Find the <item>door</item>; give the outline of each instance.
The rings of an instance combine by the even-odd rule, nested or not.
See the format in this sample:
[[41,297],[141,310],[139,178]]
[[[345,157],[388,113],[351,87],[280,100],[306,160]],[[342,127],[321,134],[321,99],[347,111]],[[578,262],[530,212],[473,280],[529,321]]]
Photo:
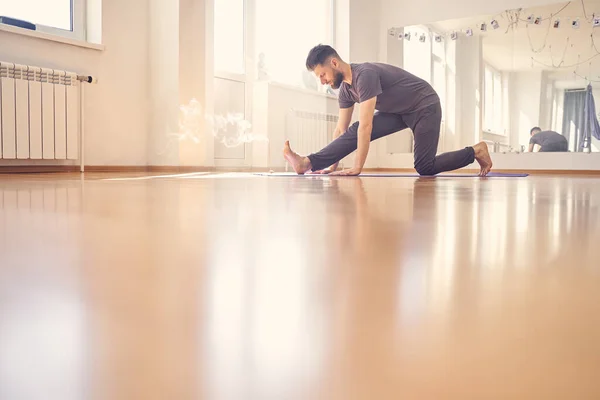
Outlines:
[[242,140],[245,127],[250,115],[250,82],[246,54],[248,54],[248,33],[247,0],[216,0],[214,4],[214,72],[214,113],[213,132],[215,143],[215,166],[236,167],[250,165],[250,145]]

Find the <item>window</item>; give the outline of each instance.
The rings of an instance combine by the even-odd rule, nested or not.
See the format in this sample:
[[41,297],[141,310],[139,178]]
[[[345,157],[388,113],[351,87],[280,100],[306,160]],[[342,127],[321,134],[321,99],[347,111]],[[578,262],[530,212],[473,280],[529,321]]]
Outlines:
[[434,40],[432,43],[432,81],[431,83],[433,87],[438,94],[440,98],[442,109],[445,110],[446,84],[446,67],[445,63],[446,55],[445,44],[443,40],[438,41],[434,39],[438,34],[434,32],[433,34]]
[[32,23],[36,24],[38,31],[69,37],[76,39],[85,40],[85,31],[84,27],[85,11],[85,0],[21,0],[17,1],[5,0],[0,3],[0,15],[26,21]]
[[409,26],[404,29],[405,38],[403,49],[403,68],[407,71],[424,80],[431,84],[432,80],[432,48],[430,31],[427,27],[421,26]]
[[218,76],[224,73],[243,75],[245,71],[245,0],[217,0],[214,4],[214,41],[215,45],[214,50],[215,72]]
[[254,63],[263,65],[270,80],[301,87],[318,89],[316,78],[306,71],[305,63],[307,55],[311,48],[319,44],[328,44],[333,46],[333,0],[307,0],[294,2],[278,0],[255,0],[255,46]]
[[502,74],[494,69],[490,65],[485,65],[484,92],[484,130],[491,133],[505,135],[504,119],[503,114],[505,107],[503,100],[503,83]]

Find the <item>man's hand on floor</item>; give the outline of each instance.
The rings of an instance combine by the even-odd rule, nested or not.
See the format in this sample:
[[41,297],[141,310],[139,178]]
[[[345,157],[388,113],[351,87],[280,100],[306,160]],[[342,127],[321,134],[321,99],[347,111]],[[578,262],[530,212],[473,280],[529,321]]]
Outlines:
[[308,174],[330,174],[336,171],[338,165],[337,163],[325,169],[316,171],[312,171]]
[[333,171],[330,169],[328,168],[323,170],[313,171],[312,171],[307,174],[331,174]]
[[350,169],[338,171],[332,173],[329,175],[336,176],[356,176],[360,174],[361,173],[361,169],[355,167]]

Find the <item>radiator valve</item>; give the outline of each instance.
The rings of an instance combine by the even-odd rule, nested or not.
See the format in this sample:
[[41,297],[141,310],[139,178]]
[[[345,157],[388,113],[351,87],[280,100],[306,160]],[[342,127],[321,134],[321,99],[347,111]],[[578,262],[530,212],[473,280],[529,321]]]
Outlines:
[[92,76],[80,75],[78,75],[77,78],[80,81],[95,84],[98,82],[98,79]]

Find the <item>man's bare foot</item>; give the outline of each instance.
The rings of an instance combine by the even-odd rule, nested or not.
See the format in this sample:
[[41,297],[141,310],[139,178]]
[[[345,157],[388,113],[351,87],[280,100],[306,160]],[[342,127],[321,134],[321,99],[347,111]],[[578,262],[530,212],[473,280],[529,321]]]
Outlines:
[[481,168],[479,176],[486,176],[490,171],[492,167],[492,161],[488,149],[486,142],[481,142],[473,147],[475,154],[475,158],[479,164]]
[[290,164],[296,173],[301,175],[312,169],[310,161],[307,157],[303,157],[299,155],[292,151],[288,140],[286,140],[284,147],[283,154],[285,158]]

